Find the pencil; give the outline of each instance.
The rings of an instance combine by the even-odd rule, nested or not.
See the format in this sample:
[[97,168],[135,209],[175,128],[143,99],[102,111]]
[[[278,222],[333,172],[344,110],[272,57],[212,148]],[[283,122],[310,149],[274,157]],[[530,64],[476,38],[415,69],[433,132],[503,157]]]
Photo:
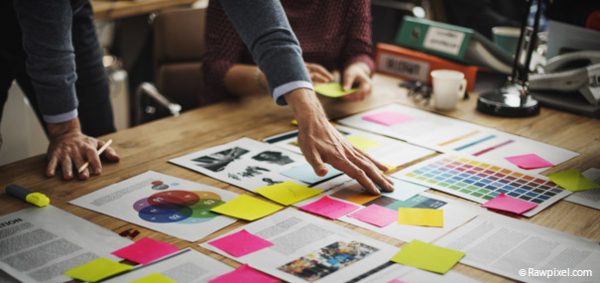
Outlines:
[[[98,151],[98,155],[101,155],[106,149],[107,148],[111,145],[112,141],[112,139],[109,139]],[[89,164],[89,162],[87,161],[78,169],[78,173],[81,174],[84,170],[88,168]]]

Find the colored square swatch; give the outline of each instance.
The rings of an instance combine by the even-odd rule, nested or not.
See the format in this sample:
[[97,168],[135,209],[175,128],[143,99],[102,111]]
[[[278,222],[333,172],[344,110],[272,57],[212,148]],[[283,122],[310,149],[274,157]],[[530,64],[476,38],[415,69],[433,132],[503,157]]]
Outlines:
[[236,218],[252,221],[271,214],[283,208],[284,207],[246,195],[241,195],[236,198],[216,207],[212,208],[211,211]]
[[378,227],[384,227],[389,225],[397,221],[397,212],[394,210],[374,204],[369,206],[351,214],[347,216]]
[[314,214],[320,215],[327,218],[332,219],[337,219],[359,208],[358,206],[333,199],[327,196],[323,196],[322,198],[316,201],[306,205],[300,207],[301,209]]
[[141,264],[147,264],[155,260],[163,257],[170,254],[178,251],[178,248],[170,244],[148,238],[146,237],[130,245],[116,251],[112,252],[113,255],[120,257],[127,260]]
[[373,114],[363,116],[362,119],[368,121],[372,122],[386,126],[391,126],[413,120],[414,118],[397,112],[389,111],[386,111]]
[[235,257],[240,257],[274,245],[271,242],[261,238],[248,232],[244,229],[234,233],[209,242],[207,243]]
[[77,267],[67,270],[64,274],[74,279],[89,282],[96,282],[109,277],[123,272],[132,269],[132,266],[120,263],[104,258],[98,258],[87,263]]
[[526,170],[533,169],[545,168],[554,166],[555,165],[535,154],[525,154],[523,155],[519,155],[507,157],[505,159],[521,168]]
[[493,199],[488,201],[482,205],[482,207],[497,210],[509,212],[517,214],[522,214],[536,207],[537,204],[507,196],[503,192]]
[[445,274],[455,266],[460,259],[464,257],[465,253],[459,251],[441,247],[430,244],[418,240],[414,240],[403,245],[398,253],[392,257],[391,261],[401,264],[415,267],[421,269],[434,272],[441,274]]
[[398,223],[400,224],[418,226],[443,227],[443,210],[439,209],[423,208],[398,208]]
[[285,182],[276,184],[260,188],[255,191],[267,198],[284,205],[290,205],[297,202],[301,201],[314,196],[320,194],[322,191],[294,183],[294,182],[287,181]]
[[280,280],[271,276],[253,269],[249,265],[245,264],[237,269],[231,272],[224,274],[209,281],[209,283],[230,283],[234,282],[253,283],[274,283],[281,282]]

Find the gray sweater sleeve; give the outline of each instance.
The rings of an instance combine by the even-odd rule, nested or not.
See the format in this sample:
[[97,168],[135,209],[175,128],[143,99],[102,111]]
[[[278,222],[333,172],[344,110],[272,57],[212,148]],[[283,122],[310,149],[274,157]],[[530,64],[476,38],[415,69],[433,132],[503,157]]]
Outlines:
[[302,51],[298,41],[290,26],[280,1],[274,0],[260,0],[256,1],[242,0],[218,0],[222,7],[243,41],[250,51],[255,61],[268,80],[270,90],[278,104],[284,105],[285,101],[282,95],[296,88],[312,88],[311,82],[302,57]]
[[53,123],[63,122],[77,117],[77,99],[75,93],[75,82],[77,78],[75,67],[75,55],[71,37],[71,32],[73,13],[70,0],[35,1],[31,0],[14,0],[14,6],[22,32],[23,47],[27,55],[26,68],[37,96],[40,109],[46,122]]

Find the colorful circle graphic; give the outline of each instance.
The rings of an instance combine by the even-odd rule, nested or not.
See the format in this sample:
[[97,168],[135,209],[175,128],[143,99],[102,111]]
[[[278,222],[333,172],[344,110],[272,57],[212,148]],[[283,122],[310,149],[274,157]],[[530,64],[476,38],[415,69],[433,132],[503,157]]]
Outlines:
[[[155,193],[147,198],[138,200],[133,204],[133,208],[137,211],[140,218],[146,221],[156,223],[174,223],[189,224],[205,222],[218,215],[211,212],[210,209],[223,203],[219,195],[215,193],[202,191],[193,191],[173,190]],[[153,188],[164,184],[153,184]]]

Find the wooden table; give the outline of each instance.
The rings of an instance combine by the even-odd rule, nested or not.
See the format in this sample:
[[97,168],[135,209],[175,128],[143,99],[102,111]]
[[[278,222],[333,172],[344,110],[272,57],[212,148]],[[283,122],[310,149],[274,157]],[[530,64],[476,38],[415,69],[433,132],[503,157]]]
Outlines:
[[143,0],[121,1],[93,0],[91,1],[94,12],[94,16],[96,20],[111,20],[138,15],[146,14],[169,8],[183,6],[189,6],[198,0]]
[[[288,108],[275,106],[270,97],[260,96],[236,102],[223,103],[188,112],[178,117],[164,119],[103,137],[114,139],[113,147],[119,152],[122,160],[115,164],[105,164],[102,175],[94,177],[87,181],[64,182],[56,178],[48,179],[44,176],[45,156],[38,156],[0,167],[0,185],[3,187],[12,182],[47,194],[56,206],[119,233],[130,228],[138,229],[142,234],[135,239],[148,236],[174,244],[180,248],[191,247],[223,261],[223,257],[196,245],[245,223],[241,221],[196,243],[191,243],[68,204],[68,201],[147,171],[152,170],[239,193],[246,193],[246,191],[174,165],[167,163],[169,159],[206,148],[232,141],[244,136],[259,139],[293,129],[290,123],[292,116]],[[600,167],[600,121],[544,108],[538,117],[510,119],[487,116],[474,111],[476,100],[473,96],[470,100],[460,102],[458,110],[443,114],[523,136],[579,152],[580,156],[552,169],[554,171],[570,168],[586,169],[590,167]],[[565,201],[561,201],[532,218],[523,220],[591,239],[600,242],[600,211]],[[376,74],[374,94],[363,102],[353,103],[337,100],[322,100],[330,116],[337,118],[394,102],[410,105],[415,104],[405,96],[407,91],[398,87],[399,80]],[[454,270],[484,281],[501,282],[507,279],[460,264]],[[2,189],[0,196],[0,216],[30,206],[7,196]],[[403,242],[338,221],[341,225],[397,246]],[[238,264],[225,258],[226,263],[237,268]]]

